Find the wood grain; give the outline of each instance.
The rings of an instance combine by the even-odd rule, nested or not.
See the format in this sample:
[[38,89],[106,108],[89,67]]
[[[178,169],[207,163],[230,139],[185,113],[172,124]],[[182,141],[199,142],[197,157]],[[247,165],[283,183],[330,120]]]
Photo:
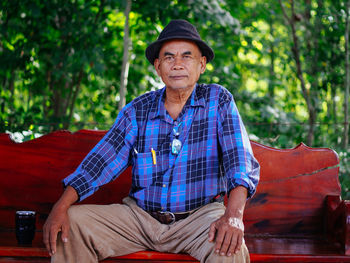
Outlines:
[[[244,216],[246,231],[246,242],[251,254],[252,262],[350,262],[350,203],[340,199],[341,190],[338,177],[339,161],[336,151],[326,148],[311,148],[301,144],[292,149],[276,149],[252,142],[253,151],[261,166],[261,178],[255,196],[248,201]],[[0,134],[0,262],[14,262],[5,260],[31,260],[36,258],[38,262],[48,262],[49,259],[42,242],[42,226],[53,204],[59,197],[63,191],[61,180],[74,171],[87,154],[107,132],[82,130],[75,133],[64,131],[58,131],[24,143],[14,143],[7,134]],[[37,233],[32,247],[18,247],[14,236],[14,216],[16,210],[37,210]],[[118,179],[100,189],[96,194],[86,199],[83,203],[109,204],[121,202],[122,198],[128,195],[131,182],[131,168],[128,168]],[[154,262],[191,262],[195,260],[187,255],[178,255],[145,251],[105,261],[108,262],[146,262],[150,260]]]

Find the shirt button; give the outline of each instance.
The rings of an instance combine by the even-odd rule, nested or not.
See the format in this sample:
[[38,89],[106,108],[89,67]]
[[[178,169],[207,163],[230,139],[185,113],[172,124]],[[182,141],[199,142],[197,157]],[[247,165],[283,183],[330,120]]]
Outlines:
[[163,188],[167,187],[166,186],[166,184],[163,184]]

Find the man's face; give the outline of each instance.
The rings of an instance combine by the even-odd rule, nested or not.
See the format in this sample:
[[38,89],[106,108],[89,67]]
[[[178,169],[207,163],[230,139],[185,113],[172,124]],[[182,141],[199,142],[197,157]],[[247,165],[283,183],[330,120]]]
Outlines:
[[184,89],[188,88],[192,89],[198,80],[201,74],[204,73],[206,66],[206,57],[202,55],[197,45],[193,41],[179,40],[172,40],[163,44],[159,53],[159,58],[155,59],[154,64],[157,73],[162,79],[167,88],[176,89]]

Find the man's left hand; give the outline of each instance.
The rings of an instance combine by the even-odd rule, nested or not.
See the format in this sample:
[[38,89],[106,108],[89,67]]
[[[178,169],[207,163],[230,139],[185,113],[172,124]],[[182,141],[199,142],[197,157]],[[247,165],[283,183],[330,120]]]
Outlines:
[[209,234],[209,241],[212,242],[215,240],[215,252],[223,256],[225,255],[230,256],[236,253],[240,250],[243,241],[244,231],[244,227],[242,219],[235,217],[231,217],[225,214],[222,217],[212,223],[210,227]]

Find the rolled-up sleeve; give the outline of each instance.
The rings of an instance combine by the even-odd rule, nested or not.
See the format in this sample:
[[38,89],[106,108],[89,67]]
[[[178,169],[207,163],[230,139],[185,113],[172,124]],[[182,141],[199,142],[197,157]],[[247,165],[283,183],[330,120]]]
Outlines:
[[133,148],[134,141],[137,135],[137,123],[129,115],[133,113],[133,108],[127,105],[119,114],[113,126],[93,149],[89,153],[75,171],[63,180],[64,187],[70,185],[77,191],[80,201],[91,195],[98,190],[101,186],[110,182],[118,177],[130,164],[130,153]]
[[225,96],[221,103],[218,104],[221,105],[219,112],[219,126],[218,130],[219,136],[219,141],[222,151],[223,165],[227,181],[227,191],[228,193],[234,188],[240,185],[246,187],[248,190],[248,197],[252,197],[256,190],[257,185],[259,181],[260,171],[260,166],[254,156],[248,135],[245,128],[238,111],[232,95],[230,96]]

